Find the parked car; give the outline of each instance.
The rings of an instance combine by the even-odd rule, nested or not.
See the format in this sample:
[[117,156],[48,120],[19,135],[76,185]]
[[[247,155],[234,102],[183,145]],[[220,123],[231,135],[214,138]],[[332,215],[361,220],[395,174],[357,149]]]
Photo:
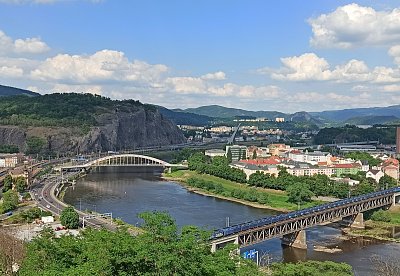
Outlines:
[[14,213],[10,211],[8,212],[6,212],[5,214],[6,216],[10,216]]

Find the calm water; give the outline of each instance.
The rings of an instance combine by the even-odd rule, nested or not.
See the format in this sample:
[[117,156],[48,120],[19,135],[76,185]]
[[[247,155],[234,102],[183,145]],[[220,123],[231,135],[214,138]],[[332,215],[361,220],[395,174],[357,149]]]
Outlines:
[[[92,172],[84,178],[78,181],[76,185],[67,190],[64,199],[68,203],[78,208],[92,210],[99,212],[112,212],[114,217],[119,217],[132,224],[141,223],[136,214],[146,211],[156,210],[169,212],[175,219],[178,226],[189,225],[195,225],[209,229],[224,227],[228,216],[232,225],[238,223],[263,217],[274,215],[274,211],[253,208],[236,203],[204,196],[189,192],[179,185],[173,182],[163,181],[158,178],[157,173],[151,172],[142,173],[120,168],[103,168],[99,171]],[[266,259],[290,261],[311,259],[316,260],[328,260],[346,262],[353,266],[356,275],[375,275],[370,257],[377,255],[387,259],[400,260],[400,244],[387,243],[361,238],[348,240],[344,239],[339,229],[321,226],[312,228],[307,231],[308,250],[301,250],[290,248],[282,248],[279,239],[275,239],[241,250],[244,251],[255,248]],[[327,253],[314,250],[314,246],[323,246],[340,249],[343,251],[336,253]]]

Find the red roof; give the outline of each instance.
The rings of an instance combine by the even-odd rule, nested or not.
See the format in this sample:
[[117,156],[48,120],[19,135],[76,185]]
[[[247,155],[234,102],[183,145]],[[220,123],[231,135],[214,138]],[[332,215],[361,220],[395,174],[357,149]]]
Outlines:
[[335,168],[352,168],[359,167],[359,164],[358,166],[355,164],[336,164],[332,166]]
[[261,159],[256,159],[244,160],[240,160],[240,162],[241,162],[254,165],[276,165],[281,163],[281,159],[276,157],[269,157],[271,158]]

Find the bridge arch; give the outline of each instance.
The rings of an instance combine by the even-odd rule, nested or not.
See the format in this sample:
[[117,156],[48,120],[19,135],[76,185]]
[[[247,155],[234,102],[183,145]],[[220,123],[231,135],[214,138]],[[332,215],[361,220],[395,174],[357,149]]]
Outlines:
[[90,161],[83,165],[86,167],[113,166],[154,166],[169,167],[172,165],[167,162],[153,157],[135,154],[117,154],[113,155],[110,155],[93,160]]

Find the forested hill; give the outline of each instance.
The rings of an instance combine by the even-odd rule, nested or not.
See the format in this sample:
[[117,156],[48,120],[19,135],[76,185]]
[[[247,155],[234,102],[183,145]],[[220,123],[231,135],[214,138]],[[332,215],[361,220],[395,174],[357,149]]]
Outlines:
[[394,126],[376,126],[369,128],[365,129],[359,128],[355,126],[345,126],[343,127],[337,127],[327,128],[321,129],[317,135],[315,136],[314,141],[317,144],[344,143],[358,142],[365,141],[378,141],[384,144],[395,144],[395,135],[396,131]]
[[[35,97],[21,96],[0,97],[0,144],[18,146],[19,150],[32,153],[46,152],[50,153],[75,151],[84,152],[92,152],[114,150],[127,150],[142,147],[161,146],[165,145],[178,144],[185,142],[184,136],[174,123],[163,116],[155,106],[143,104],[134,100],[112,100],[98,95],[70,93],[60,94],[55,93]],[[31,141],[40,146],[33,151],[28,148]]]
[[30,97],[21,95],[19,96],[5,97],[0,99],[0,124],[7,125],[42,126],[94,126],[102,123],[96,118],[102,114],[113,112],[116,110],[127,111],[134,111],[140,108],[155,110],[154,106],[144,105],[138,101],[132,100],[117,101],[97,95],[88,94],[66,93],[63,94],[55,93],[34,97]]
[[41,94],[26,90],[17,88],[6,86],[0,85],[0,97],[3,96],[8,96],[21,95],[34,96],[38,96]]

